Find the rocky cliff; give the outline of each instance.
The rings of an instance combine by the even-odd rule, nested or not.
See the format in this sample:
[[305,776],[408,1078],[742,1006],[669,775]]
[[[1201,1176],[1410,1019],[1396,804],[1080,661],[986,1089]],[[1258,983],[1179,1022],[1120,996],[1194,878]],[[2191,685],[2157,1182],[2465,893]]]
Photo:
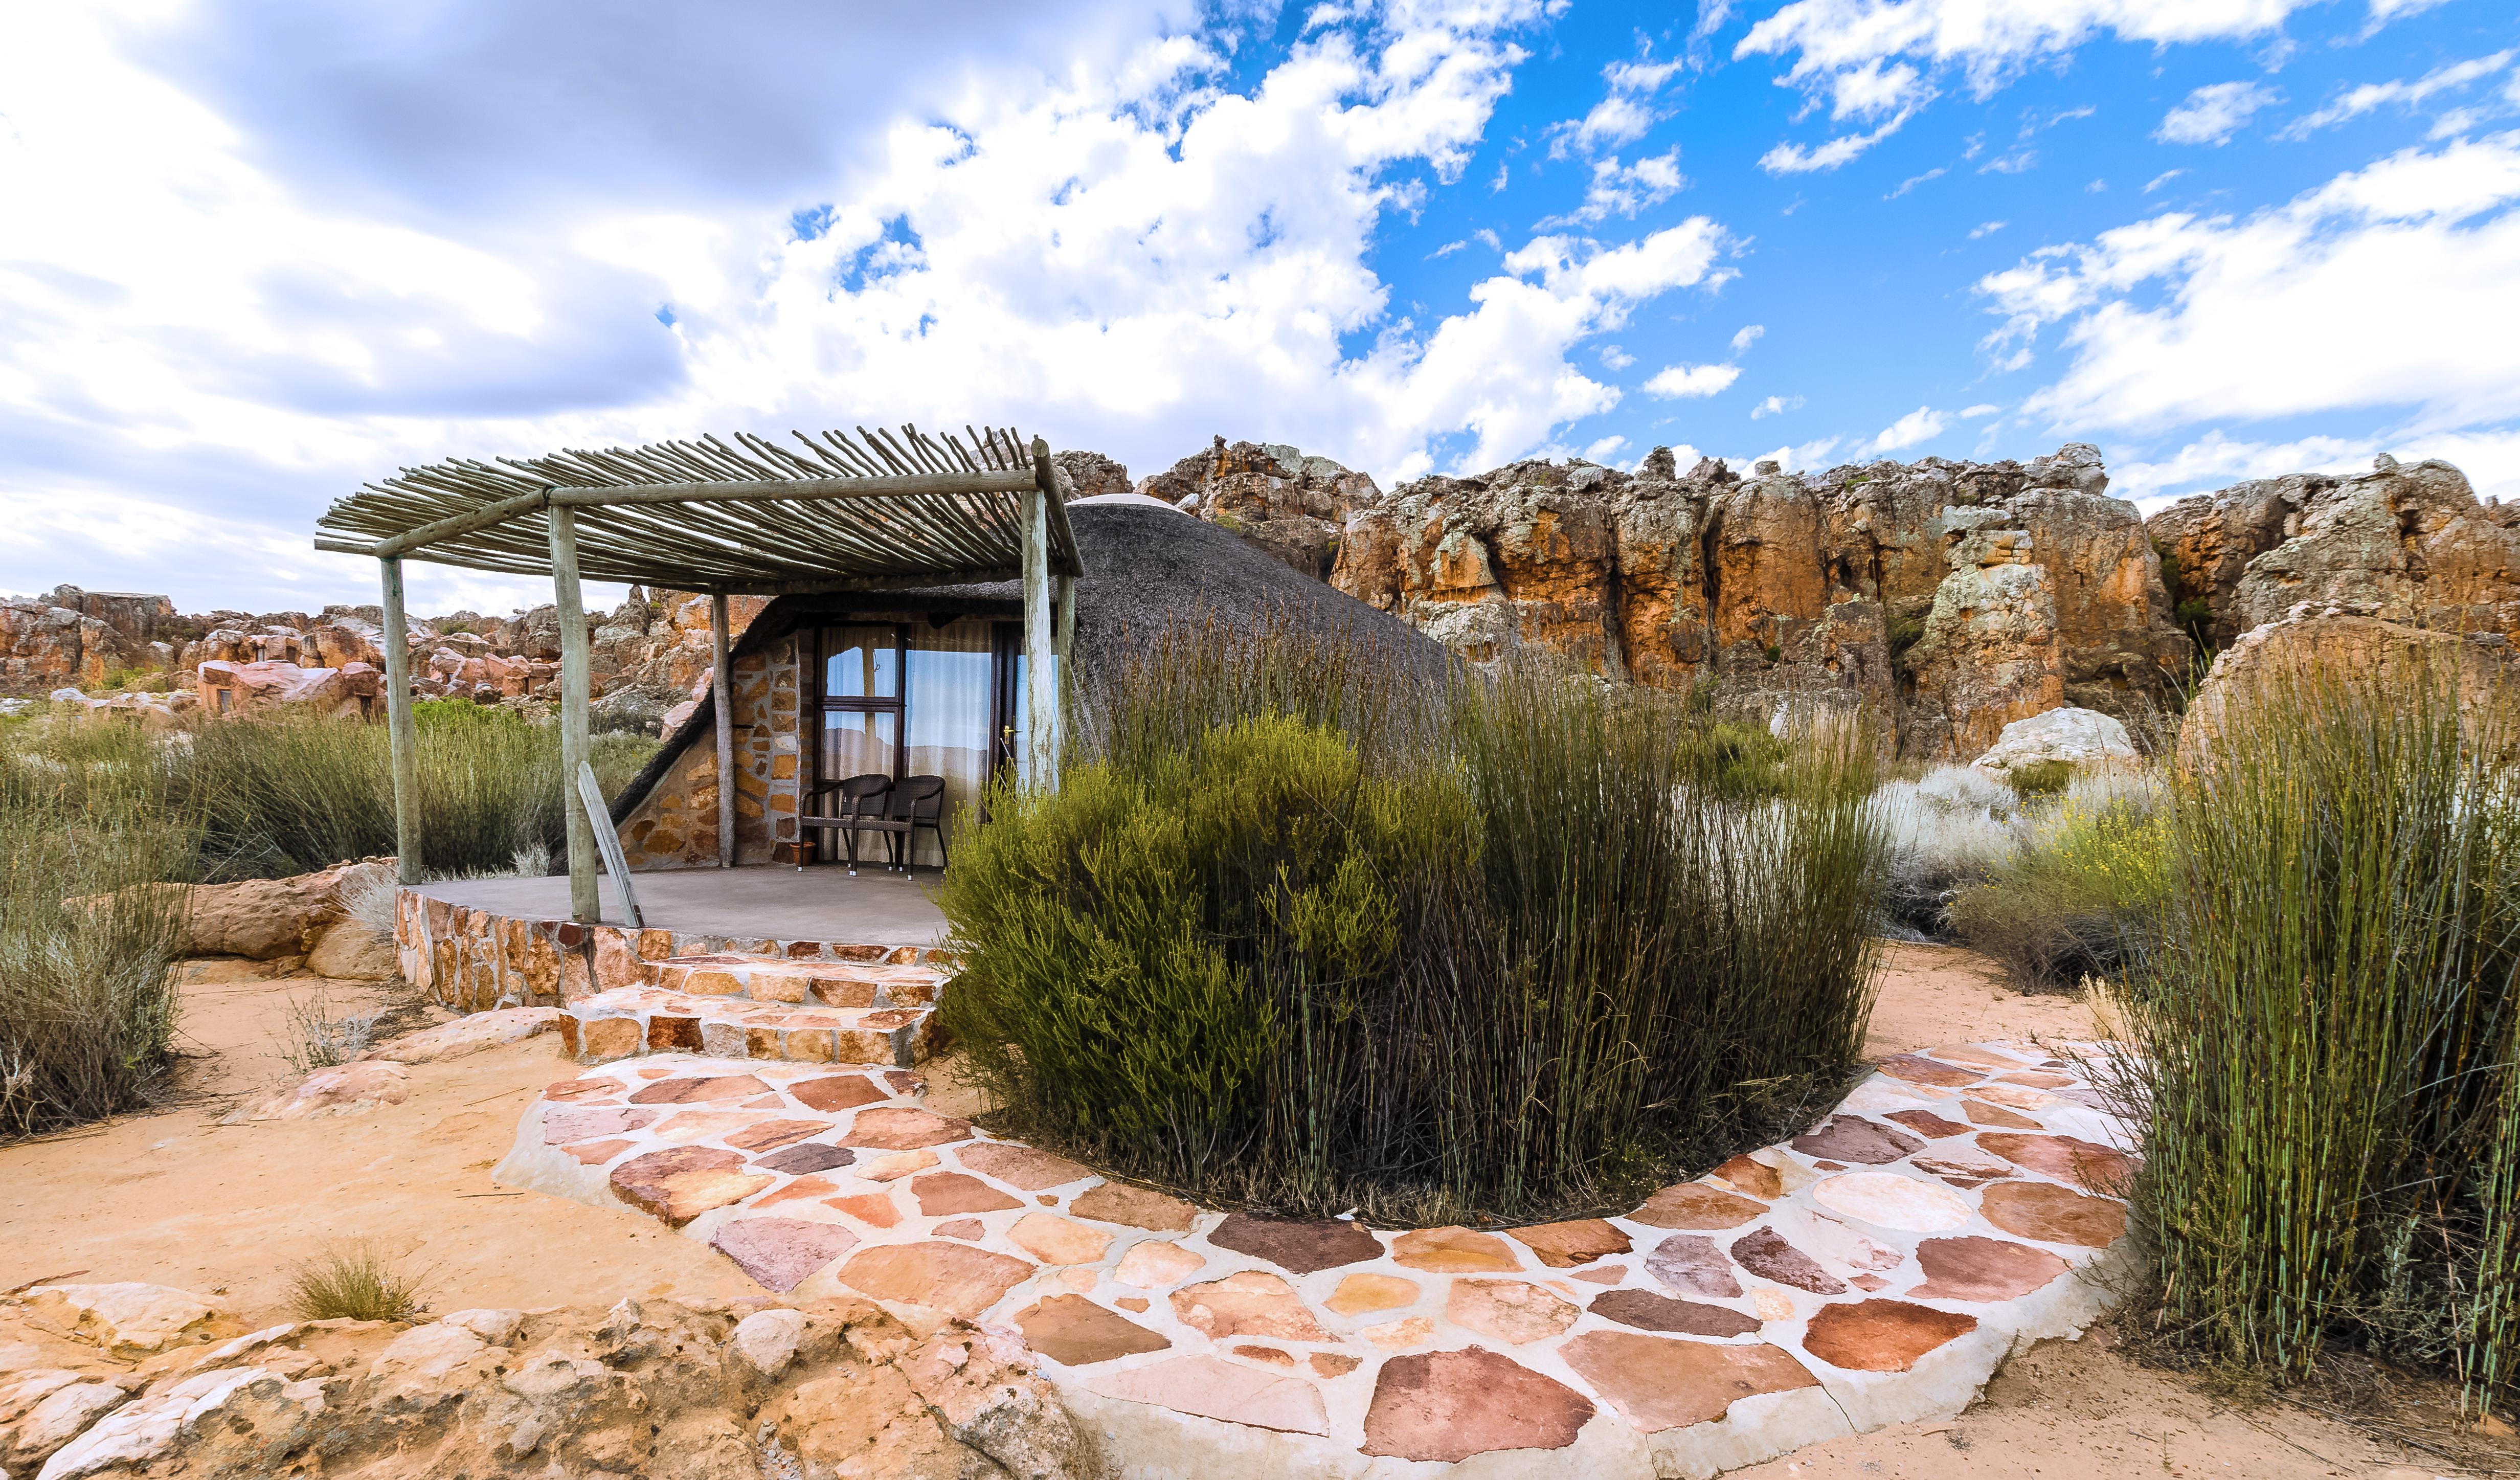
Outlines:
[[2480,503],[2464,475],[2445,462],[2426,461],[2408,468],[2384,455],[2370,473],[2349,479],[2309,473],[2250,482],[2178,501],[2146,521],[2177,598],[2180,619],[2217,651],[2229,647],[2250,630],[2283,618],[2300,603],[2350,607],[2384,621],[2437,631],[2520,636],[2520,504]]
[[1709,459],[1682,475],[1662,449],[1632,473],[1583,463],[1523,462],[1471,477],[1431,476],[1406,484],[1348,513],[1330,578],[1341,590],[1401,616],[1474,660],[1528,645],[1551,649],[1607,676],[1696,693],[1761,720],[1787,699],[1866,700],[1897,721],[1903,750],[1932,756],[1976,754],[2009,722],[2067,703],[2147,721],[2186,665],[2192,645],[2175,625],[2155,556],[2134,505],[2109,497],[2096,449],[2074,443],[2032,463],[1879,463],[1801,476],[1762,462],[1747,478]]
[[1208,451],[1180,460],[1171,469],[1141,480],[1135,490],[1233,530],[1284,563],[1318,579],[1329,579],[1350,513],[1379,501],[1382,494],[1370,475],[1352,471],[1326,457],[1308,457],[1291,445],[1227,441],[1219,434]]

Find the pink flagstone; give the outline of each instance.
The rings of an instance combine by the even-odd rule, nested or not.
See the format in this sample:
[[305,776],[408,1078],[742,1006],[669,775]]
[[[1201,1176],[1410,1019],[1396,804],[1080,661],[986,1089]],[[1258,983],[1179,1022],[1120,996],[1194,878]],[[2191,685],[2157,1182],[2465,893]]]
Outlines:
[[1133,1369],[1094,1376],[1088,1385],[1108,1397],[1171,1409],[1177,1412],[1272,1430],[1316,1435],[1328,1433],[1327,1415],[1319,1389],[1305,1379],[1289,1374],[1274,1374],[1204,1354],[1166,1360]]
[[836,1224],[771,1216],[735,1218],[718,1228],[709,1241],[764,1287],[783,1292],[790,1289],[858,1243],[856,1235]]
[[1456,1463],[1477,1454],[1509,1449],[1558,1450],[1572,1444],[1595,1409],[1585,1396],[1500,1354],[1475,1346],[1459,1351],[1394,1357],[1383,1363],[1364,1424],[1364,1455]]
[[1566,1363],[1640,1431],[1651,1433],[1713,1421],[1724,1417],[1733,1404],[1746,1398],[1818,1386],[1818,1379],[1782,1348],[1769,1344],[1722,1345],[1598,1329],[1568,1340],[1559,1350]]

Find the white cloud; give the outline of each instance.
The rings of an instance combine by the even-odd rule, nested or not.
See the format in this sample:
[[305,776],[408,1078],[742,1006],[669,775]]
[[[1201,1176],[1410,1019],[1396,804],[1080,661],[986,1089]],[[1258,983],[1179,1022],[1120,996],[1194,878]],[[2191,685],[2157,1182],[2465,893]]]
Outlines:
[[2489,56],[2443,66],[2412,82],[2399,80],[2362,84],[2342,92],[2322,108],[2288,124],[2276,137],[2298,140],[2323,128],[2347,121],[2391,104],[2412,109],[2438,93],[2461,87],[2505,68],[2516,53],[2507,49]]
[[2125,40],[2163,44],[2258,36],[2277,28],[2289,13],[2312,0],[1794,0],[1753,26],[1734,50],[1736,59],[1757,55],[1793,56],[1784,80],[1842,109],[1852,97],[1881,108],[1885,77],[1904,65],[1911,74],[1898,106],[1913,107],[1931,94],[1927,69],[1957,68],[1978,96],[1985,97],[2025,68],[2064,55],[2105,31]]
[[1618,344],[1605,344],[1598,351],[1599,359],[1607,369],[1613,372],[1623,370],[1636,363],[1636,357],[1625,351]]
[[1771,174],[1804,173],[1834,169],[1854,158],[1899,129],[1912,114],[1902,112],[1868,134],[1844,135],[1813,148],[1790,142],[1779,143],[1760,157],[1759,166]]
[[2002,408],[1999,405],[1992,403],[1978,403],[1965,408],[1958,415],[1963,420],[1971,420],[1999,413]]
[[1983,222],[1968,233],[1969,240],[1982,239],[2003,229],[2009,223],[2000,220]]
[[1574,224],[1598,223],[1613,215],[1631,219],[1642,210],[1670,198],[1688,183],[1677,166],[1678,145],[1662,155],[1640,159],[1633,165],[1623,166],[1615,155],[1595,162],[1584,204],[1566,215],[1547,218],[1536,224],[1536,229],[1548,230]]
[[[0,55],[10,136],[0,147],[0,198],[52,206],[0,213],[0,505],[100,512],[79,527],[148,529],[116,551],[62,522],[21,518],[0,529],[0,586],[154,584],[193,605],[360,596],[374,572],[305,548],[321,501],[403,464],[743,429],[991,420],[1154,466],[1269,407],[1272,431],[1390,477],[1427,470],[1438,439],[1473,467],[1508,462],[1621,396],[1569,359],[1662,292],[1722,282],[1733,239],[1703,215],[1631,240],[1544,235],[1423,320],[1397,317],[1368,261],[1382,221],[1408,205],[1407,167],[1456,179],[1479,145],[1543,0],[1495,0],[1462,18],[1402,6],[1354,26],[1328,16],[1265,74],[1236,85],[1185,15],[1027,15],[1013,35],[1093,33],[1034,72],[1002,66],[926,77],[919,106],[840,117],[830,153],[788,158],[741,199],[704,195],[794,140],[735,129],[693,168],[651,129],[617,180],[552,173],[420,201],[422,163],[363,160],[344,176],[287,149],[349,148],[357,129],[289,132],[235,97],[163,71],[182,37],[67,6],[28,12]],[[415,568],[416,602],[501,606],[532,586]],[[656,116],[708,119],[762,102],[763,78],[747,65]],[[311,87],[324,60],[286,55],[256,61],[255,82]],[[362,66],[413,56],[363,31],[344,20]],[[542,134],[472,151],[503,169]]]
[[1737,381],[1741,373],[1738,367],[1731,364],[1672,365],[1649,379],[1642,387],[1649,394],[1663,398],[1704,398],[1720,393]]
[[1805,398],[1799,395],[1788,397],[1773,394],[1761,400],[1753,409],[1750,415],[1753,422],[1768,416],[1785,414],[1799,409],[1805,404]]
[[1781,446],[1751,462],[1754,468],[1757,461],[1773,461],[1788,472],[1807,471],[1822,467],[1824,460],[1836,449],[1841,439],[1836,437],[1826,437],[1799,444]]
[[1766,331],[1764,325],[1748,325],[1738,331],[1731,337],[1730,346],[1736,356],[1745,352],[1765,335]]
[[2270,419],[2362,409],[2402,411],[2410,436],[2500,424],[2520,415],[2520,340],[2461,327],[2520,323],[2520,132],[2398,153],[2247,218],[2168,213],[2104,233],[2092,242],[2044,248],[1977,285],[2005,322],[1988,345],[2021,363],[2045,327],[2061,324],[2072,360],[2063,375],[2026,400],[2023,409],[2073,428],[2159,429],[2205,422]]
[[2281,100],[2280,92],[2252,81],[2231,81],[2193,88],[2182,103],[2170,111],[2152,136],[2163,143],[2222,145],[2258,111],[2276,105]]
[[2175,168],[2164,172],[2150,180],[2142,189],[2143,194],[2151,194],[2174,179],[2190,172],[2182,168]]
[[1946,414],[1921,405],[1917,410],[1900,418],[1879,433],[1867,446],[1873,453],[1885,453],[1911,447],[1940,435],[1952,423]]
[[1909,193],[1916,187],[1948,173],[1948,166],[1937,166],[1929,170],[1902,181],[1900,185],[1884,196],[1883,200],[1895,200]]
[[1552,127],[1552,155],[1559,157],[1616,148],[1641,139],[1661,115],[1653,108],[1653,97],[1684,65],[1678,61],[1655,63],[1648,56],[1612,64],[1601,70],[1607,86],[1603,98],[1581,119],[1570,119]]
[[1598,439],[1586,447],[1582,455],[1585,461],[1604,465],[1629,440],[1623,435],[1613,434]]

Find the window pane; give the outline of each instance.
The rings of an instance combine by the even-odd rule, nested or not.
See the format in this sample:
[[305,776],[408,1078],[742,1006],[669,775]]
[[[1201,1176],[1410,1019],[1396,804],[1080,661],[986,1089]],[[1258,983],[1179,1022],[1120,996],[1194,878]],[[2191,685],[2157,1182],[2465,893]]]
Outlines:
[[891,627],[859,625],[825,630],[826,670],[825,695],[830,697],[898,697],[898,657],[895,632]]
[[824,713],[820,775],[825,781],[835,782],[870,773],[894,775],[895,715],[887,712],[870,713],[828,711]]

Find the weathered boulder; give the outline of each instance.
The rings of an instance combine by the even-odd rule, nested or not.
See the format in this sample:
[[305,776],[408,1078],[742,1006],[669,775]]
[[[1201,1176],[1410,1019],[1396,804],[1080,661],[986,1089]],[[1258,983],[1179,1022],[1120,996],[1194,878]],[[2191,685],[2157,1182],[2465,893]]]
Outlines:
[[2003,778],[2025,767],[2060,762],[2079,767],[2132,765],[2140,759],[2124,726],[2118,720],[2095,711],[2068,706],[2006,724],[1997,743],[1972,761],[1973,768]]
[[383,1106],[402,1102],[409,1097],[408,1074],[399,1064],[382,1059],[361,1059],[317,1070],[298,1081],[281,1086],[241,1103],[221,1118],[221,1125],[239,1125],[264,1121],[332,1118],[371,1113]]
[[305,968],[314,975],[331,978],[366,980],[387,980],[400,974],[396,946],[391,934],[358,919],[344,918],[322,927],[306,957]]
[[2463,474],[2447,463],[2429,460],[2408,468],[2383,455],[2370,473],[2350,479],[2309,473],[2250,482],[2181,500],[2146,521],[2182,608],[2182,620],[2198,623],[2218,650],[2304,603],[2349,608],[2391,622],[2437,630],[2520,636],[2520,506],[2479,502]]
[[175,1347],[224,1338],[244,1331],[222,1300],[164,1286],[137,1282],[40,1285],[26,1292],[27,1318],[39,1328],[95,1345],[110,1356],[129,1359]]
[[2442,683],[2455,692],[2463,722],[2473,733],[2488,732],[2498,746],[2520,743],[2520,654],[2509,638],[2498,633],[2454,633],[2382,619],[2365,609],[2304,604],[2282,618],[2254,627],[2221,654],[2191,699],[2179,732],[2178,749],[2182,762],[2204,766],[2236,721],[2235,710],[2285,685],[2368,679]]
[[1052,459],[1058,475],[1060,491],[1064,501],[1133,492],[1133,486],[1126,467],[1097,452],[1076,450],[1055,453]]
[[1339,551],[1349,513],[1381,497],[1371,476],[1285,444],[1229,443],[1219,434],[1207,452],[1181,460],[1170,470],[1142,478],[1135,490],[1225,526],[1281,561],[1317,579],[1328,579]]
[[2154,555],[2133,505],[2109,497],[2095,449],[2074,443],[2029,464],[1881,463],[1806,477],[1762,462],[1747,479],[1710,459],[1681,476],[1663,448],[1632,474],[1584,463],[1524,462],[1471,477],[1429,476],[1351,512],[1330,582],[1480,661],[1521,646],[1548,649],[1602,675],[1708,694],[1721,705],[1761,722],[1816,694],[1860,699],[1896,718],[1904,749],[1930,756],[1971,755],[1993,743],[2005,724],[2070,703],[2125,715],[2155,705],[2191,647],[2173,624]]
[[567,1014],[562,1009],[542,1007],[492,1009],[473,1013],[388,1041],[360,1055],[364,1059],[378,1059],[410,1064],[463,1056],[557,1030]]

